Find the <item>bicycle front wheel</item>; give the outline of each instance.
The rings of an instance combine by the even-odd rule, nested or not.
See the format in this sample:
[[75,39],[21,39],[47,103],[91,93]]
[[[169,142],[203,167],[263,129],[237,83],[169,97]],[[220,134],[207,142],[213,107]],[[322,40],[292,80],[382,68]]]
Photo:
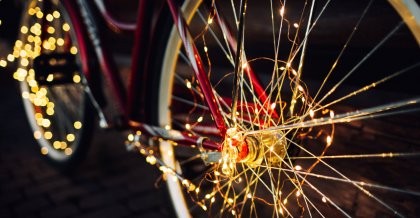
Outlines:
[[40,147],[41,153],[58,168],[71,169],[74,163],[84,157],[92,131],[93,113],[82,83],[83,77],[80,70],[80,58],[78,52],[79,48],[76,39],[72,24],[64,7],[57,1],[41,1],[33,0],[27,2],[23,12],[20,30],[19,39],[15,42],[13,54],[18,62],[18,67],[13,76],[19,82],[25,110],[35,139]]
[[[200,54],[228,132],[224,137],[216,126],[203,97],[203,91],[198,81],[175,29],[170,37],[164,58],[159,80],[158,122],[160,126],[186,132],[193,135],[221,142],[223,146],[220,159],[207,163],[202,160],[202,154],[208,152],[196,147],[181,147],[172,142],[160,142],[161,159],[179,175],[166,171],[170,195],[178,215],[198,217],[204,214],[212,216],[277,217],[339,217],[415,216],[419,210],[417,203],[420,193],[416,175],[419,170],[409,166],[418,164],[420,159],[418,113],[420,98],[420,91],[413,81],[420,69],[419,32],[419,6],[413,1],[214,1],[210,2],[186,1],[183,8],[192,36]],[[236,140],[244,141],[253,157],[240,158],[235,152],[239,149],[231,144]],[[238,95],[232,97],[234,73],[238,73]],[[235,72],[235,58],[239,52],[237,48],[242,51],[239,72]],[[259,78],[259,82],[251,74],[251,69]],[[244,44],[236,46],[240,40]],[[258,83],[264,92],[258,89]]]

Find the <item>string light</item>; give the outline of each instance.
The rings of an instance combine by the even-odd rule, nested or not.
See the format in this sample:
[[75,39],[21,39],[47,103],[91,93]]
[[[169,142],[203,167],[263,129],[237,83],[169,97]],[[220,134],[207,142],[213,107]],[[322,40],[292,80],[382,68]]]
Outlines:
[[[54,138],[53,148],[62,151],[66,155],[72,155],[71,142],[76,140],[76,132],[65,133],[65,139],[54,139],[58,135],[50,131],[52,117],[54,113],[54,103],[48,99],[48,90],[39,86],[36,81],[31,62],[36,56],[40,55],[41,47],[47,50],[55,51],[64,47],[68,39],[59,37],[60,27],[65,32],[70,31],[70,24],[61,22],[61,26],[49,26],[45,29],[38,23],[20,27],[20,33],[28,35],[23,41],[16,40],[13,53],[7,56],[7,61],[12,62],[19,58],[21,67],[12,75],[16,80],[29,83],[30,91],[22,93],[22,98],[27,99],[36,106],[42,108],[42,113],[36,113],[34,116],[42,131],[34,131],[34,138],[39,139],[44,138],[49,140]],[[243,142],[245,138],[231,136],[225,143],[229,143],[232,148],[227,155],[222,158],[219,163],[212,163],[211,167],[215,170],[211,173],[206,174],[203,184],[213,183],[211,190],[205,190],[208,194],[200,194],[200,185],[196,185],[187,179],[178,177],[174,169],[160,165],[153,149],[139,147],[139,153],[143,154],[147,163],[158,166],[164,175],[168,174],[171,180],[180,182],[191,195],[197,195],[195,201],[205,212],[209,209],[203,202],[215,203],[219,199],[225,200],[230,206],[225,206],[225,213],[230,213],[235,216],[240,211],[235,208],[235,203],[243,199],[252,202],[260,197],[255,193],[248,190],[255,188],[259,178],[254,178],[246,176],[246,169],[256,169],[245,161],[238,164],[237,158],[240,147],[237,142]],[[280,108],[276,111],[282,111],[282,103],[262,104],[266,112],[253,106],[250,117],[246,124],[241,123],[245,118],[237,119],[233,121],[242,132],[250,129],[255,130],[271,125],[270,122],[276,123],[277,121],[268,117],[263,117],[263,113],[267,113],[267,105],[272,110],[276,109],[278,104]],[[290,101],[294,104],[298,100],[306,119],[311,98],[305,89],[297,79],[292,85],[300,91],[296,98]],[[285,72],[289,78],[296,79],[299,73],[291,67],[295,62],[282,60],[280,64],[286,64],[277,68]],[[262,151],[271,151],[261,156],[267,168],[278,163],[270,162],[270,157],[280,154],[276,147],[271,145]],[[284,194],[285,198],[276,199],[277,208],[282,215],[288,201],[288,197],[293,195],[293,191]],[[45,19],[49,21],[48,25],[53,25],[55,21],[61,17],[61,12],[56,11],[45,15]],[[28,8],[28,14],[37,18],[43,18],[44,14],[39,7]],[[188,123],[184,124],[187,131],[204,120],[203,116],[199,116],[194,124],[195,114]],[[328,147],[333,143],[333,133],[327,133],[319,137]],[[252,185],[243,192],[235,192],[235,184],[242,188],[241,182]],[[287,115],[278,119],[285,123],[298,122],[293,116],[289,121]],[[82,128],[82,121],[73,121],[74,131]],[[141,133],[127,135],[128,141],[133,142]],[[74,83],[80,83],[82,78],[77,73],[72,78]],[[54,34],[59,35],[46,38],[41,38],[41,33],[46,30],[47,34]],[[309,116],[313,119],[318,108],[309,109]],[[69,52],[74,55],[78,53],[77,47],[71,45]],[[281,18],[285,18],[285,7],[284,4],[279,10]],[[188,89],[193,89],[193,84],[189,80],[185,80],[185,84]],[[325,117],[329,111],[330,119],[335,118],[334,111],[326,109]],[[54,81],[54,74],[49,74],[46,79],[49,83]],[[47,155],[49,151],[47,147],[41,147],[41,153]],[[295,191],[296,198],[304,194],[301,189]],[[241,64],[243,69],[249,68],[249,63],[245,61]],[[8,63],[4,60],[0,60],[0,66],[5,67]],[[303,171],[301,165],[295,165],[294,170]],[[207,24],[213,24],[213,17],[207,18]],[[270,205],[275,204],[266,199],[261,199]],[[165,125],[165,130],[171,130],[171,125]],[[194,87],[194,92],[201,92],[198,87]],[[293,23],[293,27],[299,28],[299,23]],[[208,53],[209,47],[204,46],[204,51]],[[264,120],[264,125],[258,123],[259,119]],[[172,151],[167,151],[168,156],[174,155]],[[237,113],[237,118],[247,113]],[[323,195],[322,202],[326,203],[327,199]],[[282,191],[278,189],[278,195],[282,196]],[[256,173],[262,171],[257,167]],[[197,80],[191,79],[196,85]],[[253,178],[256,181],[248,181]],[[294,203],[291,198],[290,204]],[[277,189],[272,192],[277,193]],[[228,59],[232,57],[227,55]],[[256,177],[265,175],[261,174]]]

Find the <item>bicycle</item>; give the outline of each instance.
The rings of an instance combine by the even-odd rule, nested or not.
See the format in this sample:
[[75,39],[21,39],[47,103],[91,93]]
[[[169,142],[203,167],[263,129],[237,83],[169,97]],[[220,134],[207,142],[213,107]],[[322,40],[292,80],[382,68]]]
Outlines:
[[[420,96],[415,87],[410,90],[414,97],[404,98],[387,94],[383,103],[375,92],[374,99],[366,102],[364,97],[378,86],[398,84],[398,79],[419,70],[420,18],[418,5],[413,0],[384,2],[364,1],[339,2],[323,1],[269,1],[262,3],[247,1],[185,1],[181,8],[176,1],[138,1],[137,21],[133,23],[122,22],[112,16],[103,1],[33,0],[28,2],[23,14],[20,35],[10,59],[17,60],[19,66],[13,77],[19,81],[27,116],[42,154],[56,166],[66,169],[73,167],[86,153],[96,116],[100,127],[130,130],[125,146],[144,155],[147,162],[158,167],[166,180],[175,211],[181,217],[202,215],[267,217],[294,216],[331,216],[412,215],[416,213],[415,203],[420,194],[413,170],[399,167],[398,163],[414,163],[419,156],[415,119],[402,123],[398,120],[383,120],[391,115],[416,117]],[[131,72],[127,91],[102,37],[101,23],[106,23],[114,32],[134,34]],[[376,140],[362,138],[352,133],[366,130],[382,141],[379,150],[368,145]],[[387,132],[379,127],[391,121],[396,122],[401,132]],[[110,85],[114,97],[110,101],[103,92],[102,76]],[[361,72],[373,71],[372,75],[363,77],[366,81],[349,81],[352,75]],[[111,116],[104,109],[109,101],[117,103],[119,111]],[[389,197],[404,193],[408,206]],[[362,198],[364,205],[348,205],[349,198]],[[388,139],[398,139],[398,149],[386,143]],[[356,208],[369,209],[372,214],[360,214]],[[304,79],[315,82],[319,75],[325,77],[318,82],[304,83]],[[349,136],[354,146],[342,144]],[[360,169],[354,171],[348,164],[359,164]],[[305,78],[306,72],[315,72],[315,77]],[[359,110],[357,99],[361,99],[364,107]],[[381,163],[380,171],[370,161]],[[333,77],[343,71],[348,72],[338,78]],[[371,175],[369,167],[381,175]],[[377,22],[378,14],[385,20]],[[406,179],[407,171],[413,174]],[[336,46],[337,52],[329,51]]]

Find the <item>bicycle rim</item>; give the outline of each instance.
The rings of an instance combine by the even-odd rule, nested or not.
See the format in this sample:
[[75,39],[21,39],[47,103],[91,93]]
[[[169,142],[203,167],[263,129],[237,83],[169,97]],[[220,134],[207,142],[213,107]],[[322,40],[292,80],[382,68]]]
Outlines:
[[[23,12],[19,37],[15,44],[13,54],[18,62],[18,68],[13,77],[19,81],[25,110],[35,138],[41,149],[41,153],[44,155],[58,167],[66,168],[80,157],[85,149],[80,145],[86,143],[90,133],[90,126],[89,121],[92,117],[87,107],[87,101],[82,83],[82,77],[79,70],[59,74],[63,72],[52,72],[43,79],[46,84],[39,84],[35,74],[43,72],[34,72],[34,60],[41,55],[49,55],[62,54],[74,56],[73,62],[57,57],[47,56],[47,61],[52,62],[68,61],[68,64],[78,65],[78,47],[69,17],[61,5],[54,1],[48,2],[49,9],[45,8],[46,2],[33,0],[28,2]],[[72,81],[59,82],[63,77],[67,77]],[[51,66],[55,66],[53,62]]]
[[[169,142],[161,142],[160,149],[163,161],[186,179],[181,181],[170,174],[166,175],[170,194],[179,217],[206,214],[220,216],[285,217],[364,216],[414,216],[418,208],[416,204],[420,195],[420,187],[416,184],[415,171],[409,167],[419,161],[418,139],[419,123],[415,121],[418,116],[420,92],[410,81],[419,69],[418,23],[413,25],[413,20],[418,19],[418,5],[413,1],[406,1],[399,5],[376,1],[354,1],[350,2],[318,1],[315,6],[311,1],[248,2],[244,36],[244,54],[241,73],[249,66],[260,76],[269,100],[263,103],[255,92],[255,88],[243,72],[240,80],[236,121],[230,120],[231,90],[233,74],[234,46],[229,45],[228,35],[216,20],[216,13],[222,15],[236,37],[240,1],[217,2],[220,6],[199,7],[199,3],[187,1],[183,8],[186,19],[191,21],[190,27],[205,65],[226,124],[231,127],[231,134],[256,134],[269,142],[256,145],[264,153],[251,161],[235,162],[231,158],[207,165],[201,160],[198,148],[184,148]],[[226,139],[220,138],[202,96],[202,92],[180,46],[175,29],[170,37],[161,73],[158,111],[159,124],[163,127],[176,129],[227,143]],[[273,132],[277,133],[277,138],[271,138]]]

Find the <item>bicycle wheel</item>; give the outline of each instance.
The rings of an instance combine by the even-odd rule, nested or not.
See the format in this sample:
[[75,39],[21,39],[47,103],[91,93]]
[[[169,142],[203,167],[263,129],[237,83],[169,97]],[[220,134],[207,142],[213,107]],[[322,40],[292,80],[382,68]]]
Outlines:
[[28,1],[23,13],[19,37],[15,44],[13,54],[18,62],[18,67],[13,76],[19,82],[26,114],[38,145],[42,154],[58,168],[71,169],[74,163],[82,158],[86,151],[92,131],[93,113],[82,83],[82,76],[80,72],[79,62],[78,47],[74,32],[72,28],[72,24],[64,8],[56,1],[41,1],[34,0]]
[[[160,74],[159,99],[156,107],[159,125],[221,142],[224,147],[219,160],[204,164],[199,148],[178,146],[170,142],[160,142],[161,157],[169,167],[176,169],[177,177],[165,170],[170,194],[177,214],[181,217],[189,216],[198,217],[205,213],[210,216],[285,217],[342,217],[415,216],[419,211],[420,188],[417,181],[418,170],[411,167],[419,163],[419,115],[420,90],[414,81],[420,68],[419,35],[419,9],[415,1],[316,1],[247,1],[233,1],[189,2],[184,3],[184,14],[202,59],[224,120],[229,129],[226,137],[222,137],[203,99],[203,90],[199,85],[175,29],[169,39]],[[239,90],[237,108],[231,107],[236,44],[239,26],[241,2],[247,4],[243,26],[243,55],[239,64]],[[240,158],[231,144],[239,138],[254,149],[254,158]],[[251,79],[247,77],[250,67],[259,76],[267,98],[263,101]],[[231,114],[234,108],[236,112],[233,121]],[[218,21],[217,17],[223,18],[223,22]]]

